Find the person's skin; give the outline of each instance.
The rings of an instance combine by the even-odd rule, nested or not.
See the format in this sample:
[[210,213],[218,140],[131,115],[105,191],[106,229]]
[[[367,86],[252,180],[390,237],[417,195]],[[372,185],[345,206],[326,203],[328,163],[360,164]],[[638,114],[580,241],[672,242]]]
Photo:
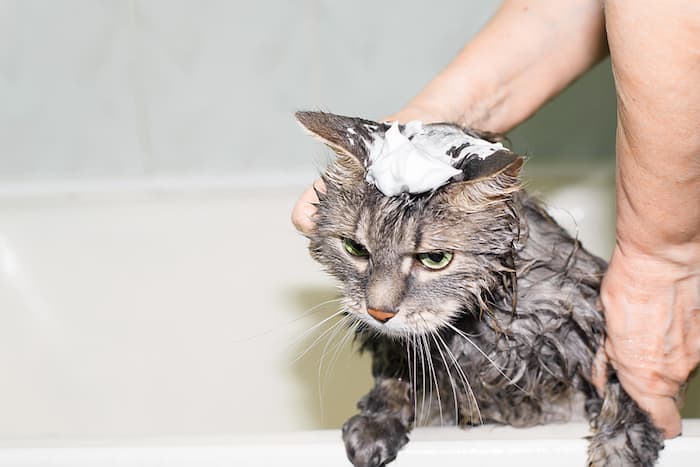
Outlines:
[[681,427],[676,403],[681,387],[700,359],[700,3],[683,1],[626,0],[606,2],[606,25],[618,101],[617,158],[617,198],[616,245],[602,286],[601,299],[605,309],[608,334],[605,350],[627,392],[652,415],[654,421],[669,436],[679,435]]
[[[451,64],[428,84],[404,109],[386,120],[450,121],[478,129],[503,133],[520,123],[606,54],[608,40],[618,96],[616,245],[601,290],[608,334],[602,358],[610,360],[627,392],[646,410],[668,438],[680,434],[680,418],[676,403],[690,372],[700,362],[700,130],[700,6],[697,2],[638,0],[543,0],[537,1],[507,0],[486,27],[470,41]],[[315,195],[312,187],[304,193],[293,210],[292,220],[300,231],[312,230]],[[605,372],[598,371],[593,377],[600,392],[604,390]]]
[[[429,83],[404,109],[385,120],[390,121],[396,120],[447,121],[482,130],[498,133],[504,133],[531,116],[536,110],[604,56],[606,52],[602,6],[598,0],[551,0],[532,2],[514,0],[505,2],[483,30],[465,46],[452,63]],[[318,201],[312,185],[303,193],[292,212],[292,221],[300,232],[309,232],[313,227],[314,204]],[[323,189],[321,181],[317,180],[313,186]]]

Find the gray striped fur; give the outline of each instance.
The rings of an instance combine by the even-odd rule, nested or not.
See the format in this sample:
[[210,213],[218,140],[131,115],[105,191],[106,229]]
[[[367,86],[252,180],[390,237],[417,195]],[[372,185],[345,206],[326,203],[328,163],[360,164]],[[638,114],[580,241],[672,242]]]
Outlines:
[[[605,262],[589,253],[548,216],[540,204],[520,187],[518,174],[524,159],[509,151],[481,167],[472,165],[466,173],[474,174],[425,194],[386,197],[364,180],[368,146],[374,137],[388,128],[386,124],[317,112],[299,112],[298,120],[339,155],[322,176],[328,190],[321,194],[310,243],[311,256],[342,284],[346,314],[356,323],[361,349],[372,353],[375,387],[357,404],[361,412],[347,421],[342,430],[349,460],[356,466],[382,466],[394,459],[414,425],[499,423],[523,427],[587,417],[593,429],[588,452],[588,466],[653,465],[664,440],[647,415],[625,393],[611,369],[605,395],[601,398],[590,383],[592,359],[604,336],[604,319],[596,304]],[[453,261],[442,271],[430,271],[419,265],[414,254],[431,251],[453,251]],[[478,133],[447,124],[428,126],[436,137]],[[350,238],[368,248],[369,259],[353,257],[343,247],[341,238]],[[367,312],[368,307],[398,313],[386,323],[377,322]]]

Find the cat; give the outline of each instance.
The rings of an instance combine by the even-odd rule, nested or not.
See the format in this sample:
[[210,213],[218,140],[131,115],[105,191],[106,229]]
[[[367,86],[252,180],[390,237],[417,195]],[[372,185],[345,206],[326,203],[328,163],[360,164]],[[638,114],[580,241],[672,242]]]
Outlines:
[[580,415],[589,419],[592,430],[587,454],[589,466],[653,466],[663,445],[663,437],[650,418],[625,392],[610,367],[604,396],[599,396],[591,381],[592,363],[605,335],[604,318],[597,305],[601,279],[607,264],[587,251],[546,213],[541,204],[522,188],[519,176],[525,158],[499,145],[486,158],[472,153],[474,141],[494,143],[493,136],[445,123],[429,124],[416,128],[409,125],[393,125],[405,140],[440,149],[459,173],[441,185],[420,193],[401,192],[387,197],[372,180],[372,153],[388,136],[391,124],[321,112],[296,112],[296,118],[307,131],[330,147],[337,156],[322,175],[326,191],[319,191],[314,229],[309,234],[311,256],[339,281],[343,291],[345,313],[353,321],[361,350],[371,352],[374,387],[358,402],[359,413],[348,420],[341,429],[348,459],[357,467],[380,467],[395,459],[414,425],[455,423],[463,427],[489,422],[520,427],[568,421]]

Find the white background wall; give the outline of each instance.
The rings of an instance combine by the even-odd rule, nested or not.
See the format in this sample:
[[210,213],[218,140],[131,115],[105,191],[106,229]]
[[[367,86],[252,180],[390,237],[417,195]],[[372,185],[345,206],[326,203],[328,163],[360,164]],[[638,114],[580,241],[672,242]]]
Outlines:
[[[497,0],[424,2],[412,1],[365,1],[341,2],[329,0],[280,1],[84,0],[0,0],[0,181],[13,181],[95,177],[140,177],[158,175],[238,175],[252,171],[272,170],[277,178],[295,171],[313,177],[313,156],[321,152],[300,134],[292,118],[293,110],[314,108],[378,118],[397,110],[454,56],[497,8]],[[610,157],[614,119],[612,88],[605,66],[514,136],[521,150],[544,156]]]
[[88,176],[127,177],[161,174],[234,174],[255,169],[310,171],[309,155],[318,151],[300,134],[291,114],[303,108],[326,108],[350,113],[359,111],[377,117],[397,107],[455,53],[465,38],[471,36],[493,11],[496,2],[446,2],[436,8],[418,3],[393,2],[273,1],[249,2],[227,1],[110,0],[2,1],[0,7],[0,177],[4,180]]

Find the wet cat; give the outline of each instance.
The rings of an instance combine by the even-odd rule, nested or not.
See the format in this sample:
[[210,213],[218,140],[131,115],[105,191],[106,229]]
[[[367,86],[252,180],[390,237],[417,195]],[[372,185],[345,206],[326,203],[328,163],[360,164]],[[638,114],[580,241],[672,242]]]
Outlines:
[[[589,466],[654,465],[664,439],[647,414],[626,394],[611,369],[604,397],[599,397],[590,380],[592,360],[604,336],[604,319],[596,305],[605,262],[585,251],[577,240],[568,235],[518,183],[523,158],[502,146],[493,146],[489,154],[479,152],[477,143],[490,144],[486,136],[451,124],[393,125],[321,112],[297,112],[296,117],[304,127],[338,154],[323,175],[326,191],[320,195],[314,229],[310,235],[310,254],[341,282],[346,313],[354,321],[362,350],[371,352],[375,387],[357,403],[360,413],[346,421],[342,431],[348,457],[355,466],[381,466],[395,459],[415,424],[457,423],[461,426],[495,423],[520,427],[567,421],[579,415],[589,419],[593,430],[588,450]],[[398,193],[382,193],[381,177],[400,176],[401,161],[384,175],[371,174],[378,148],[387,143],[390,131],[426,152],[439,150],[438,161],[448,160],[454,170],[443,183],[422,192],[411,192],[408,181]]]

